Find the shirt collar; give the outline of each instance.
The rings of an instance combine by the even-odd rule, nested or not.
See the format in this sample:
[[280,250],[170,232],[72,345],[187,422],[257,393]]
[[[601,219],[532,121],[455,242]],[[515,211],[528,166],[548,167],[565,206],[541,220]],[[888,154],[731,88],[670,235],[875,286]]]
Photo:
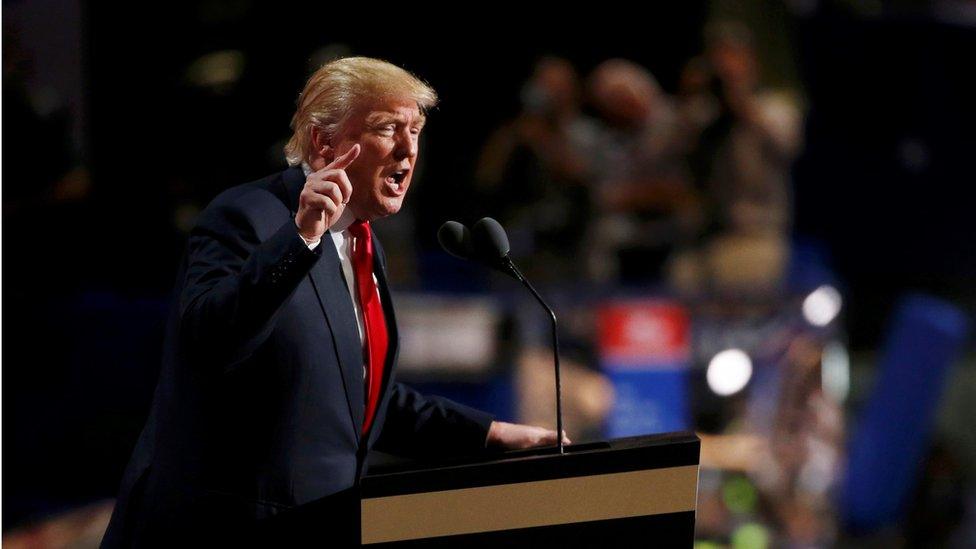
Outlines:
[[348,205],[344,209],[338,220],[330,227],[329,231],[333,233],[342,232],[346,230],[356,220],[354,215]]

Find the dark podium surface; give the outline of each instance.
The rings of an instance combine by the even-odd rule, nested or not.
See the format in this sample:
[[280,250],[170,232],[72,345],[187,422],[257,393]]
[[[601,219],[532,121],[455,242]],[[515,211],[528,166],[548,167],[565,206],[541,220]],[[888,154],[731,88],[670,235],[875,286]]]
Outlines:
[[693,543],[700,442],[692,433],[673,433],[567,446],[565,454],[557,454],[556,448],[502,453],[495,459],[447,462],[439,464],[388,466],[372,472],[362,480],[360,496],[361,542],[366,547],[454,547],[471,546],[518,547],[541,543],[557,543],[577,547],[691,547]]

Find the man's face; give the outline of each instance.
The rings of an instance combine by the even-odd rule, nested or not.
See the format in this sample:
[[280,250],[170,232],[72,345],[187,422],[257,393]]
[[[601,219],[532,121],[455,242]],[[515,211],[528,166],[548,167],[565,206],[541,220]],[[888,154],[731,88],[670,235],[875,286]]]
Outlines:
[[349,119],[332,140],[335,157],[343,154],[358,142],[361,147],[360,154],[346,170],[353,188],[348,206],[359,219],[371,220],[397,213],[409,188],[418,156],[418,140],[425,121],[415,102],[407,100],[387,99],[373,102],[355,109]]

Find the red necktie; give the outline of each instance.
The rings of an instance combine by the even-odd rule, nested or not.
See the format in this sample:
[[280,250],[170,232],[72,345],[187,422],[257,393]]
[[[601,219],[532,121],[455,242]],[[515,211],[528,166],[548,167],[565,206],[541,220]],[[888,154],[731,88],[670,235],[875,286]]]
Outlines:
[[380,397],[380,386],[382,382],[384,366],[388,345],[388,336],[385,318],[373,274],[374,251],[368,221],[357,220],[349,228],[350,234],[355,238],[352,249],[352,260],[356,282],[357,294],[363,315],[365,339],[366,389],[366,405],[364,421],[362,428],[364,434],[368,431],[373,420]]

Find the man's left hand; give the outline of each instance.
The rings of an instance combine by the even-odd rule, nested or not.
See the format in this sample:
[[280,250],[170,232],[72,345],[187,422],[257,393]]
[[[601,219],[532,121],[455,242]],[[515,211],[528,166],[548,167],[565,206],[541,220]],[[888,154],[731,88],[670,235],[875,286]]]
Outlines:
[[[490,426],[487,439],[487,447],[492,448],[497,448],[511,450],[528,448],[540,446],[555,446],[557,442],[555,431],[541,427],[503,422],[493,421]],[[562,438],[564,444],[572,443],[563,431]]]

